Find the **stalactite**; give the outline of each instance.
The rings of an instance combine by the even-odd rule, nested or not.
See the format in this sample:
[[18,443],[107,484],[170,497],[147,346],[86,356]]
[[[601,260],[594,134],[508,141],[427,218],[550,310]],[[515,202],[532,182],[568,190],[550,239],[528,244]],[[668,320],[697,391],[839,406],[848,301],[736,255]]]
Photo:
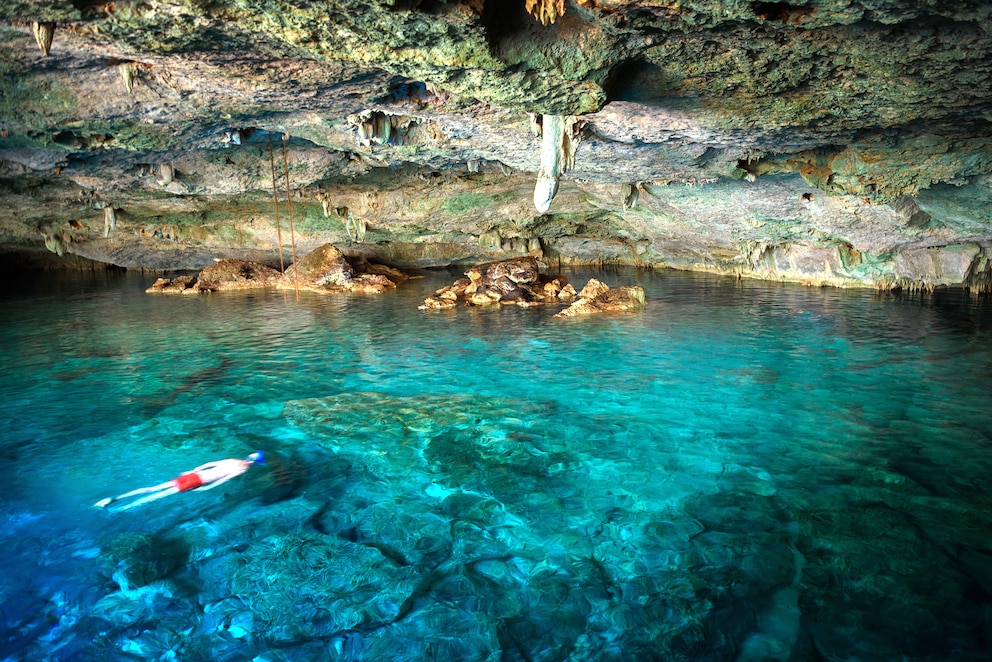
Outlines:
[[542,137],[542,124],[541,115],[536,113],[528,113],[529,127],[532,134],[536,137]]
[[323,211],[323,216],[328,219],[331,215],[331,196],[325,191],[317,191],[315,196],[317,200],[321,202]]
[[526,10],[541,22],[545,26],[552,24],[565,13],[565,0],[526,0]]
[[64,255],[68,248],[72,240],[70,234],[63,229],[46,226],[39,229],[46,249],[60,257]]
[[350,239],[356,243],[363,243],[367,230],[367,224],[365,220],[348,210],[346,222],[346,231]]
[[160,166],[161,179],[158,182],[159,185],[164,186],[171,184],[174,178],[174,169],[172,165],[168,164],[164,164]]
[[373,141],[383,145],[388,144],[392,133],[392,123],[389,116],[382,113],[373,113]]
[[541,164],[534,193],[534,205],[541,214],[547,212],[557,192],[560,176],[573,167],[575,155],[580,138],[577,118],[573,116],[544,115],[542,119],[542,131]]
[[119,72],[124,82],[126,88],[129,93],[133,92],[134,81],[137,75],[137,64],[133,62],[126,62],[118,65]]
[[33,33],[37,43],[44,56],[49,56],[51,46],[53,39],[55,27],[55,22],[34,22],[32,26]]
[[109,237],[111,230],[116,230],[116,213],[114,207],[110,206],[106,206],[104,209],[105,214],[104,237]]
[[637,184],[625,183],[621,185],[621,201],[623,209],[627,210],[636,206],[639,198],[639,190]]

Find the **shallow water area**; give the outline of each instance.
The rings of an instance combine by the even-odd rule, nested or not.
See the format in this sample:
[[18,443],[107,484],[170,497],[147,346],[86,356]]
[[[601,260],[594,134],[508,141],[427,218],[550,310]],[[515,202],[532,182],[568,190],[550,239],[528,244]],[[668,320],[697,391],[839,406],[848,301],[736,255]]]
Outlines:
[[[648,302],[642,313],[552,320],[557,308],[416,310],[423,298],[459,274],[433,271],[383,296],[326,296],[273,292],[154,297],[143,292],[155,277],[121,273],[34,274],[0,294],[1,349],[0,542],[5,571],[0,578],[0,659],[367,660],[629,660],[988,659],[992,654],[992,486],[992,304],[954,291],[927,296],[804,288],[697,275],[622,269],[565,272],[578,288],[592,275],[611,285],[640,284]],[[263,448],[267,463],[213,490],[174,495],[132,510],[110,512],[91,507],[99,499],[164,481],[207,461],[246,455]]]

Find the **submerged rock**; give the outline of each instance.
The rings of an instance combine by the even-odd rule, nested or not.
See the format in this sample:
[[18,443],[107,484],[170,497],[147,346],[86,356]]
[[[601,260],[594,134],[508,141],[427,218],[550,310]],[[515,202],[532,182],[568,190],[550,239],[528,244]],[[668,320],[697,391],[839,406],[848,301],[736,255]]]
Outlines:
[[362,392],[290,401],[285,404],[283,414],[290,422],[317,438],[322,446],[352,460],[378,475],[406,482],[429,484],[437,480],[455,487],[465,481],[478,483],[480,470],[491,492],[512,495],[520,487],[517,472],[533,476],[545,475],[550,466],[570,454],[564,442],[536,438],[529,432],[530,421],[547,413],[547,405],[520,398],[501,398],[462,394],[398,396],[384,393]]
[[605,312],[626,312],[641,309],[645,304],[644,290],[639,286],[622,286],[614,288],[610,288],[596,279],[591,279],[580,292],[577,299],[567,308],[557,313],[554,317],[559,318],[579,316]]
[[275,642],[294,643],[324,638],[355,628],[375,629],[395,620],[420,581],[414,568],[395,564],[374,548],[315,533],[301,532],[274,536],[252,543],[232,565],[230,583],[232,591],[252,609],[251,633]]
[[181,540],[165,539],[150,535],[135,533],[122,533],[101,544],[100,557],[103,571],[117,582],[123,591],[147,585],[165,578],[187,562],[190,550]]
[[420,309],[438,309],[454,307],[461,301],[467,305],[483,306],[497,304],[535,305],[571,301],[576,293],[563,275],[552,277],[541,274],[538,260],[531,255],[507,260],[482,264],[471,268],[466,273],[467,278],[458,279],[451,285],[437,290],[433,296],[426,298]]

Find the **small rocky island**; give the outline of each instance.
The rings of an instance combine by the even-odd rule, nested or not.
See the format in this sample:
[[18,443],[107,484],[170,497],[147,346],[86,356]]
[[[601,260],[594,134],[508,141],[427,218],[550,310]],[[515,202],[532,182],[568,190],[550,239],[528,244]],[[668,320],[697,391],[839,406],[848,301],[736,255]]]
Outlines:
[[298,289],[322,293],[365,293],[378,294],[394,288],[409,277],[401,271],[384,265],[371,263],[362,256],[347,256],[330,243],[315,249],[283,272],[259,263],[231,258],[220,259],[204,269],[196,276],[179,276],[172,279],[160,278],[145,291],[149,293],[194,294],[223,291],[267,289]]
[[572,304],[562,311],[554,317],[569,317],[602,312],[618,312],[639,309],[645,302],[643,288],[636,286],[626,286],[613,289],[593,278],[578,294],[564,275],[551,276],[541,273],[538,260],[531,255],[508,260],[487,263],[473,267],[466,272],[467,277],[456,280],[453,284],[439,289],[418,308],[424,310],[453,308],[460,303],[471,306],[486,306],[500,304],[527,306],[554,304]]

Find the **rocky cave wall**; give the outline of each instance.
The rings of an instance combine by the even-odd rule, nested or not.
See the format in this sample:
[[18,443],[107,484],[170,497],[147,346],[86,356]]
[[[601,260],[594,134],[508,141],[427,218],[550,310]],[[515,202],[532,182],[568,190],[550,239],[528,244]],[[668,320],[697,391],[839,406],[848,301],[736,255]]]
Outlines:
[[988,291],[992,275],[992,5],[978,1],[811,0],[782,3],[723,0],[390,0],[373,2],[288,0],[0,1],[0,246],[6,266],[89,260],[131,268],[196,270],[218,257],[233,256],[273,263],[294,236],[300,251],[330,242],[401,267],[444,266],[533,254],[553,265],[608,263],[674,267],[803,282],[882,287],[960,285]]

